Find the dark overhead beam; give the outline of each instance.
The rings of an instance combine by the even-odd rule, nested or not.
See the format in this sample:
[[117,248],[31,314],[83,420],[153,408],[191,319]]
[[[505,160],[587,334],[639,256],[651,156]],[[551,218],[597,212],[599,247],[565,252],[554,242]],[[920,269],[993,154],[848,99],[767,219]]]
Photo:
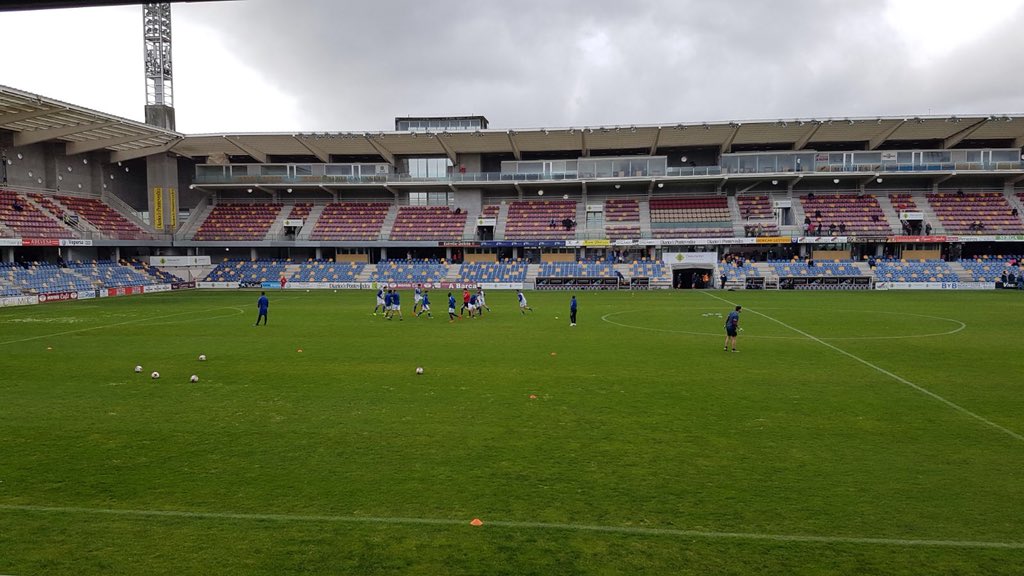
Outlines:
[[100,122],[89,124],[80,124],[78,125],[19,132],[15,133],[14,138],[14,146],[24,146],[47,141],[63,138],[63,137],[118,125],[120,122]]
[[[0,5],[0,12],[7,11],[19,11],[49,9],[58,9],[92,7],[100,7],[130,5],[141,5],[143,2],[127,0],[86,0],[82,1],[66,0],[34,0],[30,1],[23,1],[5,2]],[[211,1],[212,0],[165,0],[165,2],[174,3],[187,3]]]
[[958,144],[983,126],[987,122],[987,118],[983,118],[973,124],[945,139],[943,145],[943,149],[948,149]]
[[892,128],[884,130],[884,131],[878,134],[869,141],[868,150],[875,150],[880,146],[907,121],[903,120],[896,123]]

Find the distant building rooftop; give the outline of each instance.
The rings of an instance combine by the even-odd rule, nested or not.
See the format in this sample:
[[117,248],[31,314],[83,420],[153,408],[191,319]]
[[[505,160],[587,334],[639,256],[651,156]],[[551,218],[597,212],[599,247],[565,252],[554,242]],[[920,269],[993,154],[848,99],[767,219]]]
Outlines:
[[463,132],[488,129],[488,120],[483,116],[452,116],[448,117],[395,117],[395,130],[402,132],[428,132],[459,131]]

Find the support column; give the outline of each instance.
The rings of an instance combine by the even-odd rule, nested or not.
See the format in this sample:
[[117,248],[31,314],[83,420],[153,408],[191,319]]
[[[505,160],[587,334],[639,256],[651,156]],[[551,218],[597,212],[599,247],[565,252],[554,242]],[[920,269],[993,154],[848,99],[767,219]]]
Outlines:
[[257,260],[258,256],[257,248],[253,247],[251,248],[250,249],[250,260],[254,261]]
[[178,179],[177,160],[167,155],[157,155],[146,158],[147,170],[147,187],[148,207],[150,215],[150,223],[158,233],[172,233],[177,229],[178,197],[177,185]]
[[113,249],[114,251],[113,256],[113,260],[116,261],[120,261],[121,257],[120,248],[119,246],[114,246]]
[[14,247],[8,247],[4,252],[4,262],[14,262],[15,260],[14,251]]
[[387,248],[385,247],[381,247],[380,250],[380,254],[381,260],[386,260],[388,256],[387,255]]
[[322,260],[323,256],[322,251],[322,247],[316,247],[315,250],[315,259],[318,260]]

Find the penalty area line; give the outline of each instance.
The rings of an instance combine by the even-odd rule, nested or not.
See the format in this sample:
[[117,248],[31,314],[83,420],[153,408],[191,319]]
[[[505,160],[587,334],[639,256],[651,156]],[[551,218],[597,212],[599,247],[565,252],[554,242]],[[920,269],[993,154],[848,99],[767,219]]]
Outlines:
[[[833,544],[876,545],[906,547],[970,548],[1024,550],[1024,542],[1009,542],[931,539],[911,539],[872,537],[726,532],[631,526],[610,526],[581,524],[485,520],[485,527],[607,533],[630,535],[695,538],[716,540],[741,540]],[[172,510],[115,509],[26,505],[0,505],[0,510],[45,513],[200,519],[322,523],[347,523],[409,525],[468,526],[470,522],[463,520],[396,517],[380,517],[214,512],[199,512]]]
[[[961,413],[1004,433],[1009,436],[1024,443],[1024,436],[987,419],[982,416],[963,407],[923,387],[834,345],[799,329],[758,311],[747,308],[746,311],[751,312],[791,330],[879,372],[936,400]],[[706,295],[731,305],[735,306],[735,303],[708,292],[702,292]]]

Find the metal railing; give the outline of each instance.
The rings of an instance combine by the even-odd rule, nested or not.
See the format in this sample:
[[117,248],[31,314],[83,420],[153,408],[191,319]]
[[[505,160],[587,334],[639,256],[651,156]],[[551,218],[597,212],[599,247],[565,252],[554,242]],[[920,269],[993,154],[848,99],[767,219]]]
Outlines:
[[898,173],[903,172],[995,172],[1024,170],[1024,162],[996,162],[990,163],[958,162],[954,163],[882,163],[843,165],[822,164],[807,170],[748,169],[728,170],[720,166],[692,167],[669,167],[662,173],[642,173],[630,174],[569,172],[524,174],[496,172],[456,173],[433,177],[424,177],[405,174],[395,174],[364,176],[330,176],[326,175],[282,176],[267,176],[255,175],[237,176],[197,174],[195,184],[208,184],[266,185],[311,184],[320,185],[343,184],[392,184],[415,183],[429,184],[468,183],[537,183],[570,181],[618,180],[622,181],[734,175],[808,175]]

